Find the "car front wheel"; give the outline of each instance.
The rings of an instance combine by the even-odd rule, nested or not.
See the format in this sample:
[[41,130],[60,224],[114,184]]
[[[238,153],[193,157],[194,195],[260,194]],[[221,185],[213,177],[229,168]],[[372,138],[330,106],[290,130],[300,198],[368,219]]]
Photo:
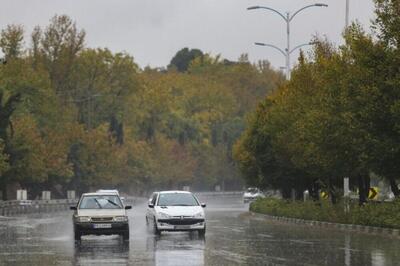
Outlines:
[[161,233],[161,229],[160,231],[157,226],[156,220],[154,217],[154,225],[153,229],[155,234],[158,235],[162,234]]
[[74,233],[74,237],[75,241],[80,241],[81,239],[82,234],[77,230],[75,230]]
[[129,234],[129,230],[125,232],[123,232],[122,237],[124,241],[129,241],[129,236],[130,238]]
[[198,232],[199,236],[204,237],[206,232],[206,227],[203,228],[205,229],[202,229],[198,230]]

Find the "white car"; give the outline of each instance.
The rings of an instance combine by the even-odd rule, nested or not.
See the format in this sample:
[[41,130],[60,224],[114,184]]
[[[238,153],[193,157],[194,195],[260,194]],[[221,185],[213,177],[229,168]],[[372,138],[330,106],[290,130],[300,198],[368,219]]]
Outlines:
[[206,224],[204,208],[206,207],[206,204],[200,203],[196,196],[194,196],[191,192],[183,191],[162,191],[152,193],[151,201],[149,200],[146,216],[146,224],[153,227],[154,233],[158,235],[163,231],[198,231],[200,236],[204,236],[206,231]]
[[245,203],[256,200],[258,198],[264,198],[265,196],[258,188],[250,187],[245,191],[243,195],[243,199],[244,203]]

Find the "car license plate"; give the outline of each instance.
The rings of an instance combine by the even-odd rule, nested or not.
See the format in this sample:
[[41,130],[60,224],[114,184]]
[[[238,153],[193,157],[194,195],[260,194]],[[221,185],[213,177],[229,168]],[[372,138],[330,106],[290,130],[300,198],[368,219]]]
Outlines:
[[110,224],[93,224],[93,228],[97,229],[106,228],[112,228],[112,225]]
[[190,229],[190,225],[176,225],[174,228],[177,230],[183,230]]

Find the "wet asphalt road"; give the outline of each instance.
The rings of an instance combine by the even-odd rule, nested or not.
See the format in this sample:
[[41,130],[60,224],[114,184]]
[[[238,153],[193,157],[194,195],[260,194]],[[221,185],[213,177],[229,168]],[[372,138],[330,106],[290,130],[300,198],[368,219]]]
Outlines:
[[124,245],[117,236],[84,237],[80,245],[74,245],[72,233],[71,213],[67,212],[33,216],[23,216],[6,219],[0,216],[0,265],[163,265],[308,265],[400,265],[400,240],[387,237],[340,231],[332,229],[320,229],[304,226],[284,224],[254,218],[246,214],[248,207],[238,198],[210,198],[203,200],[208,204],[206,209],[207,221],[207,232],[205,238],[199,238],[197,233],[164,233],[158,238],[144,224],[145,202],[136,206],[130,211],[131,238],[129,245]]

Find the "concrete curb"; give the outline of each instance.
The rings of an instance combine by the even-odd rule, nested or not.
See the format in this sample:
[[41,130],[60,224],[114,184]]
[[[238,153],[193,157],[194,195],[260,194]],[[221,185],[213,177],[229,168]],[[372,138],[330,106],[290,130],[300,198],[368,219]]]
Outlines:
[[274,216],[266,214],[257,213],[250,211],[251,216],[272,220],[285,223],[291,223],[300,225],[313,226],[317,227],[326,228],[337,229],[343,231],[352,231],[362,233],[389,236],[397,238],[400,238],[400,229],[385,228],[379,227],[367,226],[351,224],[344,224],[328,222],[301,219],[284,217],[278,216]]

